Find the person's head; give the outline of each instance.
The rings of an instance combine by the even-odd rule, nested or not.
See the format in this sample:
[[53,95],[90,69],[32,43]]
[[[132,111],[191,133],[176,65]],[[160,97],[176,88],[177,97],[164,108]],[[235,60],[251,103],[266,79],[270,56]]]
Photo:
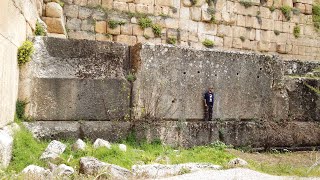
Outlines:
[[208,89],[209,92],[213,92],[213,87],[211,85]]

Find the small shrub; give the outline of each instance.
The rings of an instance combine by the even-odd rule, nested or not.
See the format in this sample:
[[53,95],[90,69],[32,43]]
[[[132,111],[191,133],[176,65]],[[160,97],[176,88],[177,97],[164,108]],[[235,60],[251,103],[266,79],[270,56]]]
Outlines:
[[212,15],[210,21],[210,23],[215,24],[216,24],[216,20],[214,15]]
[[191,4],[193,5],[197,4],[197,0],[190,0]]
[[108,23],[109,28],[114,29],[118,27],[119,25],[123,25],[126,23],[123,21],[113,20],[109,20]]
[[43,26],[38,22],[36,22],[35,32],[34,32],[36,36],[45,36],[46,34],[46,33]]
[[314,26],[316,29],[316,30],[320,30],[320,4],[314,4],[312,9],[312,13],[313,17],[312,15],[313,18]]
[[296,25],[294,28],[293,33],[295,37],[296,38],[300,37],[300,26]]
[[274,33],[277,37],[280,33],[280,31],[278,30],[274,30]]
[[132,73],[129,73],[126,78],[129,82],[134,82],[136,80],[136,76]]
[[283,14],[288,21],[291,19],[291,14],[292,8],[290,6],[284,5],[286,6],[281,7],[281,10]]
[[160,37],[161,35],[162,28],[161,27],[159,24],[154,24],[152,25],[153,33],[154,33],[156,37]]
[[274,5],[273,5],[269,7],[269,10],[272,12],[274,12],[276,8],[275,7]]
[[167,39],[167,43],[169,44],[173,44],[172,45],[176,44],[177,39],[174,37],[168,37]]
[[18,52],[17,56],[18,60],[18,64],[19,66],[23,65],[31,60],[30,59],[30,58],[32,54],[34,51],[33,43],[32,42],[27,40],[28,41],[26,41],[18,48]]
[[244,36],[240,36],[240,40],[243,42],[244,42],[246,38]]
[[144,18],[139,18],[139,22],[138,23],[142,29],[144,29],[152,26],[152,20],[150,18],[146,17]]
[[293,8],[292,11],[294,15],[299,15],[300,14],[300,10],[297,8]]
[[206,47],[211,48],[214,46],[214,42],[212,40],[206,39],[201,43]]
[[250,8],[249,7],[253,6],[253,2],[252,2],[249,0],[240,0],[240,2],[238,2],[246,8]]
[[28,103],[24,101],[20,100],[17,100],[16,105],[16,114],[17,118],[21,120],[24,119],[25,115],[25,108]]

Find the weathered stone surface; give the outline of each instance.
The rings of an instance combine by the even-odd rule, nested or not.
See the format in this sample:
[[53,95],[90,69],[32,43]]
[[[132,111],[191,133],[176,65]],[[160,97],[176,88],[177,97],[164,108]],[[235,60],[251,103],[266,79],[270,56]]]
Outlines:
[[34,165],[30,165],[28,166],[22,170],[21,174],[23,174],[23,177],[27,179],[35,179],[44,180],[48,178],[51,174],[50,170],[46,169],[45,168]]
[[119,166],[102,162],[95,158],[91,157],[82,157],[80,160],[80,170],[79,168],[80,173],[84,174],[93,175],[101,174],[103,172],[107,172],[105,173],[108,178],[115,179],[130,179],[130,178],[132,175],[130,171],[126,169]]
[[93,32],[95,28],[95,24],[96,22],[92,20],[88,20],[89,19],[85,20],[82,20],[81,23],[81,30],[84,31],[89,31]]
[[67,36],[64,34],[51,33],[47,33],[48,38],[49,37],[58,38],[67,39]]
[[[83,18],[83,13],[84,15],[83,8],[81,8],[81,6],[79,11],[79,6],[75,5],[65,5],[64,8],[64,12],[67,17],[73,18],[77,18],[79,14],[79,18]],[[81,13],[81,17],[80,14],[80,10],[82,10]]]
[[81,151],[85,150],[86,146],[86,143],[80,139],[78,139],[71,147],[71,149],[74,151],[76,151],[83,150]]
[[248,164],[246,161],[240,158],[237,158],[233,159],[228,162],[228,166],[231,167],[241,167],[249,165]]
[[43,17],[43,20],[46,24],[48,28],[48,32],[51,33],[66,34],[66,32],[63,20],[60,18],[55,18]]
[[45,151],[41,156],[40,159],[47,160],[53,160],[60,156],[59,155],[63,153],[66,147],[66,145],[58,141],[54,140],[50,142]]
[[84,7],[79,7],[79,13],[78,17],[81,19],[85,19],[91,16],[92,12],[92,9]]
[[8,132],[4,130],[0,130],[0,169],[5,168],[8,166],[11,160],[12,154],[13,142],[13,138]]
[[76,18],[71,18],[73,19],[67,19],[66,28],[69,30],[73,30],[80,31],[81,29],[81,20]]
[[[128,116],[130,84],[125,78],[128,67],[128,47],[124,45],[110,42],[97,42],[91,41],[69,40],[50,38],[37,38],[35,43],[37,48],[30,65],[31,71],[27,76],[27,69],[21,72],[21,82],[21,93],[30,100],[26,113],[36,120],[113,120],[121,120]],[[33,81],[32,86],[28,82]],[[98,62],[99,66],[95,66]]]
[[95,34],[93,32],[83,31],[70,31],[69,33],[68,31],[68,36],[70,39],[87,40],[95,40]]
[[187,164],[167,165],[158,164],[142,165],[135,165],[131,168],[135,176],[139,177],[150,178],[159,178],[163,177],[172,176],[180,174],[184,171],[186,170],[190,172],[195,172],[201,170],[217,170],[222,168],[221,166],[208,163],[185,163]]
[[63,16],[63,12],[62,8],[58,3],[54,2],[49,2],[51,3],[47,3],[46,6],[46,15],[47,17],[60,18]]
[[106,21],[97,21],[95,25],[95,31],[98,33],[106,33],[107,24]]
[[94,148],[106,147],[107,149],[111,149],[111,144],[107,141],[99,138],[97,139],[96,139],[93,145]]
[[64,164],[60,164],[60,165],[54,168],[52,172],[53,176],[69,176],[73,174],[75,172],[73,168]]
[[122,151],[126,152],[127,150],[127,148],[125,144],[119,144],[119,149]]
[[137,41],[136,36],[123,35],[119,35],[115,37],[115,41],[123,43],[130,45],[135,45]]

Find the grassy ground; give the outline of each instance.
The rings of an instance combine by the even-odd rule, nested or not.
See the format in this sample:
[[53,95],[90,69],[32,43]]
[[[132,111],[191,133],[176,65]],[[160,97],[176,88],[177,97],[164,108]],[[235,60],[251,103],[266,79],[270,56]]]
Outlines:
[[[88,146],[86,150],[75,152],[71,151],[71,144],[75,141],[62,141],[68,145],[67,149],[55,163],[58,164],[64,163],[77,169],[79,168],[79,158],[86,156],[92,156],[97,158],[102,161],[118,165],[128,169],[135,164],[165,163],[174,164],[192,162],[208,162],[226,167],[227,162],[233,158],[239,157],[249,162],[249,168],[262,172],[275,175],[306,176],[320,176],[320,170],[318,166],[308,173],[309,168],[317,161],[320,156],[320,152],[307,152],[277,153],[247,153],[232,149],[227,149],[223,143],[216,143],[209,146],[201,146],[188,149],[181,148],[177,149],[167,146],[162,145],[160,141],[155,141],[151,143],[142,142],[138,144],[133,135],[122,142],[127,145],[127,152],[120,151],[117,144],[113,144],[111,149],[102,148],[94,149],[91,142],[87,140],[86,142]],[[0,179],[8,179],[9,175],[19,173],[22,169],[31,164],[35,164],[44,167],[48,167],[47,163],[43,162],[39,158],[49,142],[35,140],[32,136],[26,129],[22,128],[22,130],[16,134],[14,141],[13,158],[11,164],[5,172],[0,173]]]

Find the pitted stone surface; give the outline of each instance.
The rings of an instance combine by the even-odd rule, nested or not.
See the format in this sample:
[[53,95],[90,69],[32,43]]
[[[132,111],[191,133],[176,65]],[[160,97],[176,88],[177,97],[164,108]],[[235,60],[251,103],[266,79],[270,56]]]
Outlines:
[[59,155],[63,153],[66,148],[66,145],[58,141],[54,140],[52,141],[51,141],[45,150],[45,152],[41,155],[40,159],[49,160],[53,160],[60,156]]
[[8,132],[4,130],[0,130],[0,169],[5,168],[8,166],[11,160],[12,154],[13,142],[13,138]]
[[94,148],[105,147],[108,149],[111,149],[111,144],[107,141],[99,138],[97,139],[96,139],[93,145]]

